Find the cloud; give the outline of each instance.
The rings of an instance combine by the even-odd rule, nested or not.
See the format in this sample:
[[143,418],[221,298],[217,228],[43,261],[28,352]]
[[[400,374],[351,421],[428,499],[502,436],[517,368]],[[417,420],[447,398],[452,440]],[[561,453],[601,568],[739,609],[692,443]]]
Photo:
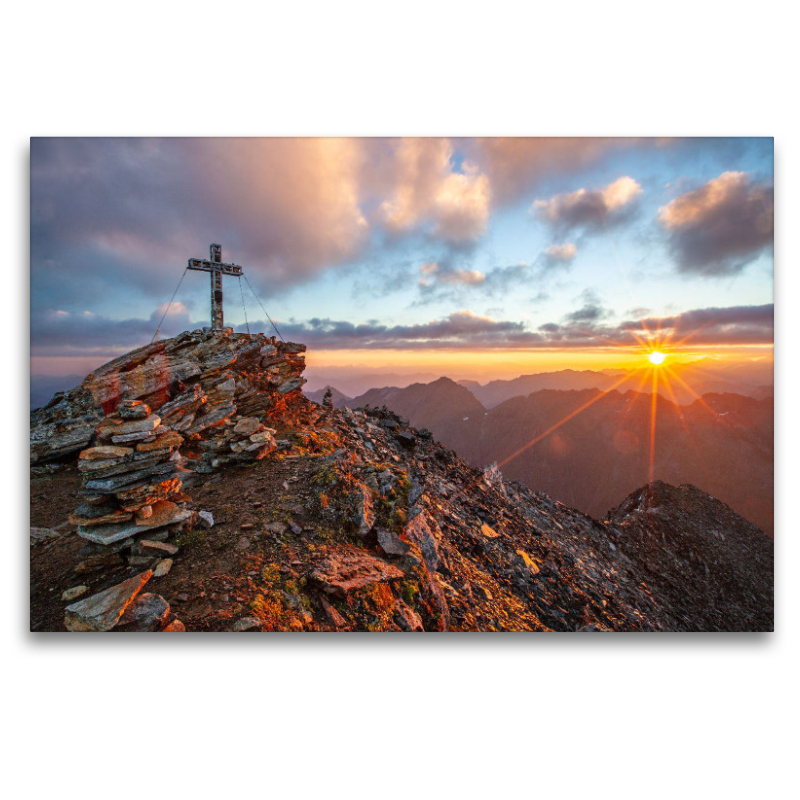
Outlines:
[[774,304],[766,304],[759,306],[741,306],[721,308],[714,307],[689,311],[669,317],[652,317],[625,323],[621,326],[641,333],[643,324],[647,330],[665,332],[669,335],[672,342],[683,342],[688,345],[713,344],[741,345],[750,344],[770,344],[774,342]]
[[609,312],[600,305],[593,303],[587,303],[581,308],[568,314],[565,318],[568,322],[575,323],[579,323],[594,322],[609,315]]
[[555,174],[572,174],[601,158],[611,151],[623,147],[656,145],[660,140],[592,137],[503,137],[499,138],[481,138],[465,144],[466,148],[490,179],[493,195],[497,204],[504,204],[518,199],[536,187],[543,178]]
[[547,323],[537,329],[546,336],[549,344],[564,347],[587,347],[609,345],[639,347],[641,340],[656,340],[684,346],[738,346],[772,344],[774,340],[774,305],[697,309],[667,317],[651,317],[627,320],[612,326],[600,324],[600,320],[609,315],[600,307],[590,302],[582,308],[566,316],[563,324]]
[[419,284],[422,287],[427,287],[433,285],[436,280],[436,274],[438,271],[438,262],[429,262],[420,266],[419,271],[420,275]]
[[585,326],[585,325],[595,323],[602,319],[612,316],[612,312],[604,307],[600,298],[593,290],[587,289],[581,293],[578,299],[583,302],[583,306],[576,310],[565,315],[564,319],[568,324]]
[[577,246],[573,243],[551,245],[545,249],[541,255],[539,260],[542,266],[544,272],[559,267],[568,267],[577,255]]
[[625,219],[633,204],[642,192],[640,184],[631,177],[623,176],[602,189],[589,191],[583,188],[571,193],[556,195],[547,200],[535,200],[531,207],[531,213],[560,230],[583,229],[594,229],[621,222]]
[[306,282],[322,272],[351,265],[379,247],[382,255],[406,237],[423,237],[447,251],[473,246],[486,231],[491,205],[490,179],[468,159],[457,160],[449,139],[370,139],[316,138],[202,139],[38,138],[31,143],[31,298],[34,307],[46,308],[104,301],[125,286],[133,297],[150,300],[170,295],[180,270],[189,256],[204,256],[211,240],[223,243],[223,257],[243,265],[255,286],[262,292],[272,292]]
[[574,243],[567,243],[562,245],[552,245],[545,249],[545,255],[552,260],[561,262],[570,261],[575,258],[578,249]]
[[455,269],[446,264],[441,265],[437,262],[430,262],[422,265],[419,269],[420,275],[419,286],[427,288],[439,284],[449,284],[467,286],[481,285],[485,280],[485,275],[477,270]]
[[31,311],[31,356],[89,356],[96,355],[109,359],[151,342],[160,323],[160,338],[172,337],[183,331],[200,327],[200,323],[190,321],[188,310],[182,303],[174,303],[165,317],[166,304],[161,305],[148,319],[135,318],[120,320],[112,319],[89,312],[70,313],[58,310]]
[[32,302],[46,308],[64,295],[77,304],[83,295],[98,300],[125,286],[148,298],[168,296],[188,256],[205,256],[210,241],[223,243],[223,258],[245,265],[251,280],[271,289],[305,281],[322,270],[357,258],[369,244],[369,225],[360,203],[369,140],[297,139],[33,139],[31,147],[31,230]]
[[493,319],[467,309],[451,313],[445,318],[414,325],[389,326],[372,323],[354,324],[350,322],[316,318],[303,323],[281,324],[281,330],[284,336],[324,349],[384,349],[469,348],[480,349],[506,346],[509,341],[522,341],[537,342],[541,337],[525,331],[523,323]]
[[491,195],[488,177],[473,164],[463,160],[460,172],[453,170],[454,149],[449,139],[409,138],[400,140],[396,145],[391,163],[395,165],[389,196],[380,204],[380,217],[388,230],[396,234],[422,229],[434,237],[455,246],[474,243],[485,231],[488,221]]
[[[697,309],[669,317],[626,320],[616,325],[602,324],[609,314],[599,303],[584,299],[584,306],[565,316],[561,323],[547,322],[530,331],[523,323],[480,315],[468,309],[454,312],[445,317],[414,325],[385,325],[373,320],[358,324],[343,320],[315,318],[303,322],[276,320],[284,339],[306,343],[310,350],[365,349],[522,350],[638,346],[644,330],[657,331],[674,343],[682,341],[685,346],[742,345],[772,344],[774,337],[774,310],[772,305]],[[31,315],[31,355],[41,358],[86,357],[101,363],[151,341],[159,320],[154,315],[149,319],[112,320],[98,315],[71,314],[51,310]],[[190,321],[182,309],[168,315],[161,332],[162,338],[199,327],[199,323]],[[250,322],[251,332],[275,333],[267,320]]]
[[736,275],[762,252],[773,244],[774,218],[774,191],[772,186],[753,182],[747,174],[742,172],[725,172],[698,188],[681,195],[659,209],[658,219],[667,233],[670,247],[676,259],[679,271],[683,273],[710,276]]
[[468,285],[477,285],[485,282],[485,275],[477,270],[470,270],[458,269],[448,273],[444,273],[440,276],[440,280],[448,283],[452,283]]

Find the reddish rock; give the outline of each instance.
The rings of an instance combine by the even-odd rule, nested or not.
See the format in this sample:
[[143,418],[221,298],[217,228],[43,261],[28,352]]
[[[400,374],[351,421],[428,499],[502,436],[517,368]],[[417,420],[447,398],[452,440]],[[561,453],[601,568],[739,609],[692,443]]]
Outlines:
[[325,591],[342,595],[375,583],[384,582],[403,577],[404,573],[396,567],[363,551],[356,548],[341,547],[330,553],[313,573],[312,578],[322,585]]

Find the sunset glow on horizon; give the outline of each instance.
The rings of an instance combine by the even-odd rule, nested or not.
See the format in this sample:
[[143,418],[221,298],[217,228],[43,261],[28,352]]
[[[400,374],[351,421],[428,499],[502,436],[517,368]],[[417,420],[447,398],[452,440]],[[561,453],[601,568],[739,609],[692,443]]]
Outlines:
[[204,257],[212,240],[222,243],[223,260],[242,265],[247,282],[224,278],[225,324],[239,331],[274,333],[267,311],[285,339],[307,344],[308,380],[340,368],[398,374],[411,380],[436,375],[481,382],[560,370],[640,370],[643,350],[669,353],[661,368],[705,360],[720,365],[771,358],[773,338],[772,139],[303,139],[33,139],[31,150],[31,375],[77,377],[146,342],[208,325],[208,287],[198,272],[180,280],[187,258]]

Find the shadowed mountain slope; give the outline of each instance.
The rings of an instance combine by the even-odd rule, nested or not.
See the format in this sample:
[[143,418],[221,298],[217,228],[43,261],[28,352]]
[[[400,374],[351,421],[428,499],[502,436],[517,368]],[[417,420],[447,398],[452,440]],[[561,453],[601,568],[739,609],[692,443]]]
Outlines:
[[[542,390],[526,397],[511,398],[483,413],[464,387],[442,378],[432,384],[419,384],[405,389],[376,389],[353,401],[381,404],[407,417],[414,425],[429,428],[437,438],[477,467],[497,461],[507,479],[519,481],[594,516],[601,516],[623,496],[650,480],[651,395],[632,391],[603,393],[593,388],[577,391]],[[773,525],[773,401],[727,393],[707,395],[689,405],[679,405],[657,396],[653,477],[675,484],[691,483],[704,488],[772,535]]]

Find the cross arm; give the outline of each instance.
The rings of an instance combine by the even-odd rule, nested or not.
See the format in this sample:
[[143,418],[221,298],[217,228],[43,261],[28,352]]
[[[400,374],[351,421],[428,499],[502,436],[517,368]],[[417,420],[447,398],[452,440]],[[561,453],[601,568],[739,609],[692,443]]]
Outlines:
[[242,273],[242,267],[231,263],[216,262],[204,259],[189,258],[188,261],[188,269],[210,272],[219,272],[226,275],[240,276]]

